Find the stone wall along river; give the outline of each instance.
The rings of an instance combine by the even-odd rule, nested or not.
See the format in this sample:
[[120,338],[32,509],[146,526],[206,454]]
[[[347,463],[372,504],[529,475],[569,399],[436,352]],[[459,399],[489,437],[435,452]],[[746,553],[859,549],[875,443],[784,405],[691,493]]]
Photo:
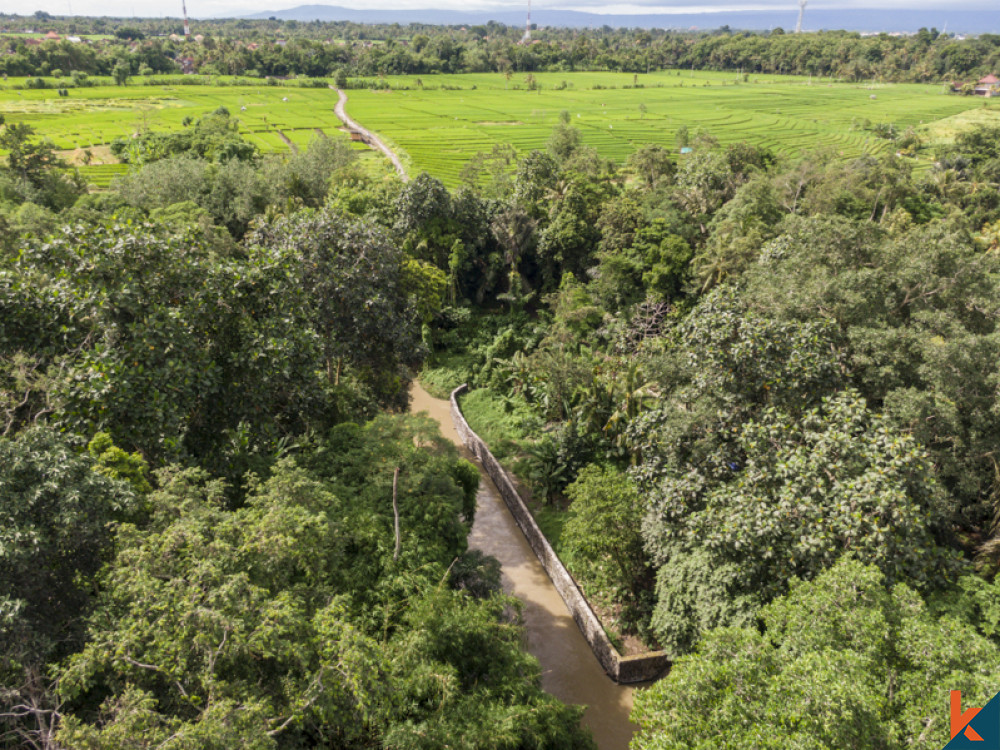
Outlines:
[[[628,716],[632,706],[632,688],[614,683],[604,672],[566,607],[489,478],[482,473],[476,518],[469,540],[472,547],[497,558],[503,566],[503,583],[505,590],[522,601],[528,650],[539,660],[542,668],[542,686],[546,691],[567,703],[587,705],[583,721],[592,731],[601,750],[625,750],[636,727],[630,723]],[[411,411],[427,413],[440,424],[443,435],[454,442],[468,455],[453,425],[449,401],[433,398],[415,382],[412,391]]]

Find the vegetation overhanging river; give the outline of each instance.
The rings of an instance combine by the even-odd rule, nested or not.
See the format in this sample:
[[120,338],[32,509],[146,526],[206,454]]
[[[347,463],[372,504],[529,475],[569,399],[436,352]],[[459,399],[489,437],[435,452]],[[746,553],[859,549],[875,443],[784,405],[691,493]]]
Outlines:
[[[625,750],[635,729],[628,719],[632,704],[632,688],[616,684],[604,673],[576,625],[560,596],[541,566],[489,478],[480,469],[481,479],[476,517],[469,539],[470,547],[497,558],[502,564],[504,590],[523,601],[523,617],[528,649],[540,662],[542,670],[542,688],[567,703],[587,705],[583,722],[592,731],[600,750]],[[414,413],[425,412],[439,424],[443,435],[457,445],[470,458],[453,425],[448,401],[431,397],[418,383],[413,383],[411,409]]]

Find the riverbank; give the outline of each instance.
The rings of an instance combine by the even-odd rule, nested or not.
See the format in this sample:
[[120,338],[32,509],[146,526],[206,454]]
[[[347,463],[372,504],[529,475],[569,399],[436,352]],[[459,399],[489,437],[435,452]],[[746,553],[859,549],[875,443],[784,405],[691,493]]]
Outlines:
[[[568,703],[587,705],[583,722],[592,732],[601,750],[626,750],[636,728],[628,719],[632,704],[633,688],[616,684],[604,673],[558,593],[541,566],[490,480],[482,472],[476,518],[469,538],[470,546],[497,558],[502,564],[504,590],[523,601],[523,616],[528,650],[539,660],[542,668],[542,686],[547,692]],[[465,450],[452,422],[449,401],[432,397],[416,382],[412,390],[412,412],[427,412],[441,427],[442,434]]]

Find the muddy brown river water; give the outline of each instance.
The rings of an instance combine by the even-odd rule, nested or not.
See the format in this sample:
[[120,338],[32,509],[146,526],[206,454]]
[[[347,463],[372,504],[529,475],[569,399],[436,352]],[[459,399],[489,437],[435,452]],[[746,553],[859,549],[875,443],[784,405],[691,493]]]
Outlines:
[[[480,469],[481,479],[476,517],[469,539],[470,546],[498,559],[502,565],[504,590],[523,601],[523,617],[528,649],[541,663],[543,689],[567,703],[586,705],[583,722],[592,732],[600,750],[626,750],[635,728],[628,719],[632,704],[632,688],[616,684],[606,676],[572,618],[563,601],[531,550],[525,538],[489,478]],[[453,426],[448,400],[435,399],[418,384],[413,383],[411,409],[414,413],[425,412],[440,424],[442,434],[458,445],[465,456],[470,457]]]

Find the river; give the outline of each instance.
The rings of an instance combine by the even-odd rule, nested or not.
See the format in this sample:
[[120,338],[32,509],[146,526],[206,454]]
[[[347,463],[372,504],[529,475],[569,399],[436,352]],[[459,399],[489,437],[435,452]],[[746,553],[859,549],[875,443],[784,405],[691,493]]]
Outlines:
[[[542,669],[542,687],[547,692],[567,703],[587,706],[583,718],[584,725],[591,729],[600,750],[626,750],[636,727],[628,719],[632,704],[632,688],[616,684],[604,673],[558,593],[541,566],[489,478],[480,469],[481,479],[476,517],[469,538],[470,547],[497,558],[502,564],[504,590],[523,601],[523,617],[528,649],[539,661]],[[459,446],[465,456],[469,457],[453,425],[448,401],[434,398],[415,382],[412,388],[411,411],[425,412],[439,424],[443,435]]]

